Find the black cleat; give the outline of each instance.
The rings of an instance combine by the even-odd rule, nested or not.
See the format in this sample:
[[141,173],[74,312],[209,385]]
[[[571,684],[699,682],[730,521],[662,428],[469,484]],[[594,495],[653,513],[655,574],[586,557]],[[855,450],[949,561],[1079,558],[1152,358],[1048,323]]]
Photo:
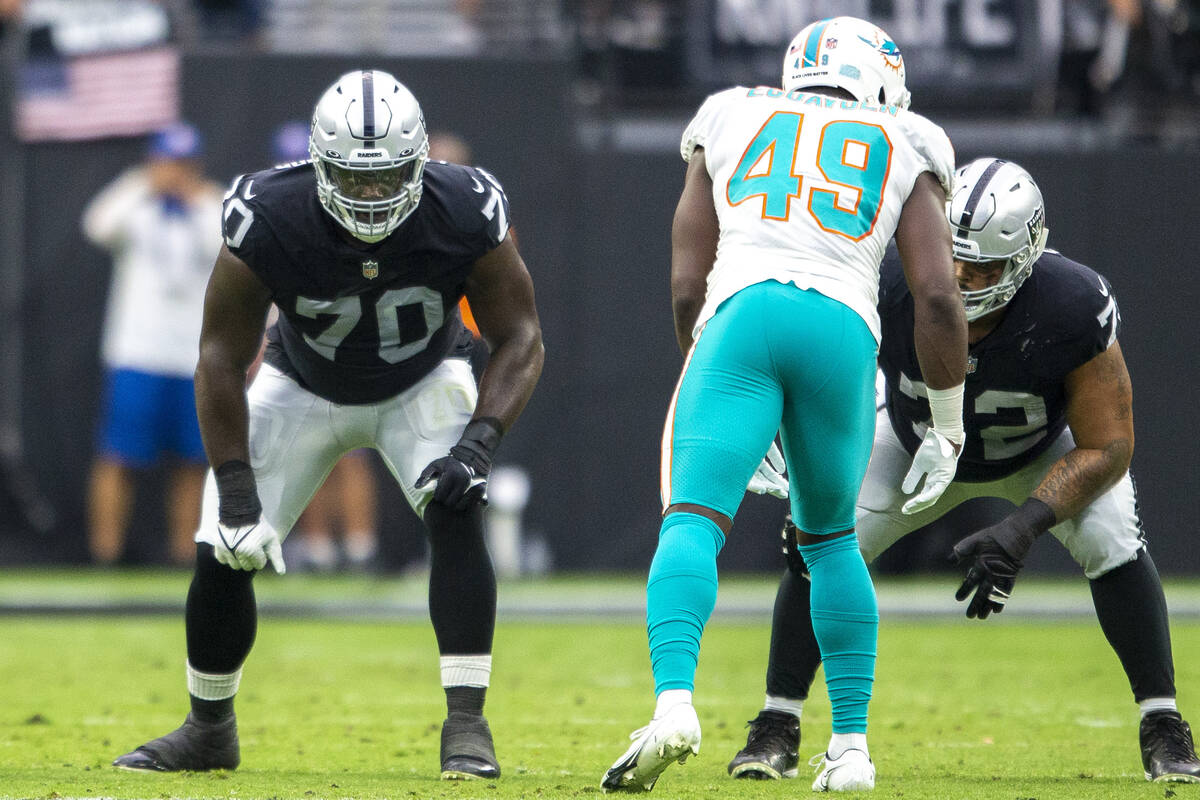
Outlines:
[[500,777],[500,768],[495,755],[493,740],[487,721],[484,717],[460,712],[451,712],[443,724],[441,739],[441,778],[447,780],[492,779]]
[[153,740],[114,760],[113,765],[124,770],[153,772],[204,771],[218,769],[235,769],[240,763],[236,718],[233,714],[225,720],[215,723],[204,723],[197,720],[189,713],[182,726],[164,736]]
[[1175,782],[1200,783],[1200,761],[1196,753],[1190,728],[1177,711],[1156,711],[1142,717],[1139,733],[1144,773],[1147,780],[1155,782]]
[[746,745],[728,765],[728,773],[735,778],[773,780],[796,777],[799,763],[798,747],[800,742],[800,728],[798,718],[788,713],[768,710],[764,710],[748,723],[750,728]]

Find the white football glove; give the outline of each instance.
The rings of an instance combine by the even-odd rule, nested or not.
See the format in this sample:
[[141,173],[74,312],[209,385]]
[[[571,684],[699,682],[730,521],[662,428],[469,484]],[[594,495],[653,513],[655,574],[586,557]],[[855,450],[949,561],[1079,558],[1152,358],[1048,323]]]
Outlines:
[[747,490],[757,494],[768,494],[779,499],[787,499],[789,495],[789,485],[784,473],[786,469],[786,464],[778,446],[772,441],[765,457],[748,483]]
[[902,513],[914,514],[927,508],[934,504],[953,480],[961,447],[932,427],[926,431],[922,442],[914,456],[911,467],[903,481],[901,488],[905,494],[912,493],[924,477],[924,485],[919,493],[903,504]]
[[260,518],[257,522],[238,526],[230,526],[218,522],[218,543],[214,546],[215,556],[218,561],[234,569],[243,570],[262,570],[269,561],[278,574],[284,574],[286,570],[282,554],[280,538],[272,526]]

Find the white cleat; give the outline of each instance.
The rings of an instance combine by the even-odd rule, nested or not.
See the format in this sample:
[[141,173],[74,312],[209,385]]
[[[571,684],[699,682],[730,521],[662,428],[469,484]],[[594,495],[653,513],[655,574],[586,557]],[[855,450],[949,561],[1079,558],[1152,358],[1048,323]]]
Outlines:
[[690,755],[698,754],[701,740],[701,732],[694,706],[684,703],[673,707],[662,717],[635,731],[629,736],[633,743],[605,774],[601,786],[604,791],[641,792],[650,791],[663,771],[673,762],[684,763]]
[[867,753],[861,750],[848,749],[838,759],[830,759],[826,753],[819,754],[810,759],[810,765],[822,769],[812,784],[812,790],[817,792],[832,791],[859,791],[872,790],[875,785],[875,768]]

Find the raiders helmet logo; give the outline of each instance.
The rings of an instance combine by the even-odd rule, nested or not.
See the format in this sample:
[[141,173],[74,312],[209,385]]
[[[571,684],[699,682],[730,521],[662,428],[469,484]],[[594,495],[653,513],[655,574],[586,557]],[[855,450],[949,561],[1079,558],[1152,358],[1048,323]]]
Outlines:
[[375,260],[366,260],[362,262],[362,273],[365,278],[370,279],[374,279],[378,277],[379,273],[379,262]]

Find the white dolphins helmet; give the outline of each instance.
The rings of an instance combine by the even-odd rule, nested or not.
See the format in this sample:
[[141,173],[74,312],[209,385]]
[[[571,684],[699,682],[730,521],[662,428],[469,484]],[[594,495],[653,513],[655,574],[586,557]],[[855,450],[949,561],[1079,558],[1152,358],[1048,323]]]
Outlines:
[[314,166],[320,203],[336,221],[358,239],[376,243],[394,231],[416,208],[422,192],[422,178],[429,145],[423,115],[417,100],[407,88],[388,73],[378,70],[357,70],[343,75],[325,91],[315,106],[308,146]]
[[883,29],[856,17],[840,16],[811,23],[795,36],[786,51],[783,63],[782,87],[786,92],[799,88],[818,86],[838,87],[851,93],[857,100],[908,108],[911,96],[905,85],[905,65],[899,48]]
[[1031,273],[1033,266],[1044,250],[1048,234],[1045,222],[1044,200],[1039,188],[1027,171],[1014,163],[995,158],[980,158],[958,169],[955,176],[954,192],[947,206],[947,215],[951,228],[955,259],[972,262],[1004,261],[1005,265],[998,283],[985,289],[962,292],[968,321],[974,320],[1006,305]]

